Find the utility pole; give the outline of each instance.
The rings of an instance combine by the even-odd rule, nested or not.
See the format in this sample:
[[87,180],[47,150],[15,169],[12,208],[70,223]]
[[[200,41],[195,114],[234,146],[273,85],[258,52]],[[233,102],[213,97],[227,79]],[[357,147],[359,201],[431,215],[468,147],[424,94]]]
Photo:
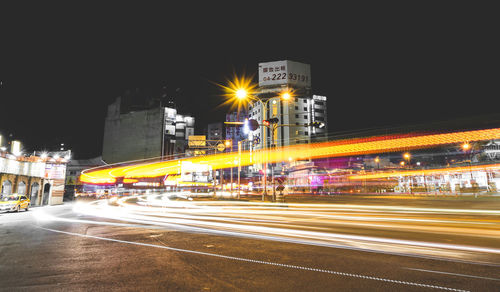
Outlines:
[[241,159],[242,145],[242,141],[238,141],[238,199],[240,199],[240,193],[241,187],[240,182],[241,164]]

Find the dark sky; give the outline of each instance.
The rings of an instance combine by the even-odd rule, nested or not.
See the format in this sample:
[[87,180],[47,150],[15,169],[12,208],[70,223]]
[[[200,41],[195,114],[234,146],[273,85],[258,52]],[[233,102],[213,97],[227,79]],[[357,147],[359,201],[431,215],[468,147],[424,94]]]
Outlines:
[[328,96],[329,132],[399,125],[498,113],[499,87],[499,71],[498,18],[493,7],[461,5],[454,1],[438,7],[434,2],[408,5],[366,5],[354,2],[351,6],[313,6],[301,1],[284,6],[253,2],[229,2],[223,6],[213,7],[211,2],[202,6],[193,2],[185,6],[125,6],[119,2],[108,5],[85,6],[66,2],[1,8],[0,57],[0,134],[23,141],[27,150],[40,150],[62,142],[68,144],[77,158],[93,157],[101,154],[104,119],[107,105],[129,88],[155,92],[165,85],[170,94],[181,88],[179,103],[182,112],[195,115],[198,134],[208,122],[223,121],[227,107],[217,107],[223,100],[220,89],[212,83],[223,83],[234,74],[256,74],[258,63],[286,59],[311,64],[313,93]]

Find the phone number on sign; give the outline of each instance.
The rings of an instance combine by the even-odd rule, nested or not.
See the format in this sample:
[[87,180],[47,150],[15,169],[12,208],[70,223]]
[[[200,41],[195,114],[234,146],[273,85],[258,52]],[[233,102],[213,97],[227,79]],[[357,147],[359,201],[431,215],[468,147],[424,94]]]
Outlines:
[[308,82],[309,78],[309,76],[291,73],[287,75],[287,73],[274,73],[276,74],[272,74],[272,76],[268,76],[263,78],[263,81],[267,81],[286,80],[288,77],[288,80]]

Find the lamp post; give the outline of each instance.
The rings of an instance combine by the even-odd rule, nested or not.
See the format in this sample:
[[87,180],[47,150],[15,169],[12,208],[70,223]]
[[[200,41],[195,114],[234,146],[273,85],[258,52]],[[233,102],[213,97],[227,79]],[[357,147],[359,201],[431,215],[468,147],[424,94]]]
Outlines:
[[[261,125],[271,128],[271,135],[273,136],[273,140],[272,144],[274,147],[274,134],[276,129],[278,125],[265,124],[264,121],[267,121],[267,107],[270,100],[276,100],[276,97],[271,97],[264,101],[259,97],[249,93],[245,88],[238,88],[233,91],[235,96],[240,102],[247,99],[251,102],[257,102],[261,104],[262,108],[262,121]],[[264,189],[262,195],[262,201],[264,201],[267,194],[267,160],[264,164]],[[291,92],[285,91],[276,96],[283,100],[288,101],[291,97]],[[263,132],[263,137],[262,141],[263,145],[262,149],[267,149],[267,132],[265,129]]]
[[240,182],[241,164],[241,159],[242,145],[242,141],[238,141],[238,193],[237,198],[240,199],[241,181]]
[[[230,170],[230,192],[231,198],[233,195],[233,167],[231,167]],[[225,143],[226,149],[230,147],[231,150],[230,150],[232,153],[232,140],[226,140]]]
[[[403,155],[404,160],[408,161],[408,165],[407,168],[410,169],[411,169],[411,157],[410,153],[406,152]],[[413,179],[411,175],[407,177],[409,177],[409,189],[411,195],[412,193],[412,181]]]
[[[470,175],[470,179],[471,189],[473,189],[473,184],[472,186],[473,181],[472,166],[472,153],[473,149],[472,145],[468,142],[462,144],[462,150],[467,154],[468,154],[469,169]],[[477,194],[474,195],[477,196]]]

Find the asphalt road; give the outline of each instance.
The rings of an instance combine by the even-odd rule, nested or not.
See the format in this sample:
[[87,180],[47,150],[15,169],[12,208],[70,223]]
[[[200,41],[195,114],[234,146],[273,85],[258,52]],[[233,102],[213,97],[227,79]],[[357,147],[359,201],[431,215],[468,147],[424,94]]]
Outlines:
[[256,202],[167,200],[160,197],[149,197],[136,200],[72,204],[35,208],[27,212],[0,214],[0,291],[420,291],[435,290],[458,291],[500,291],[500,202],[479,200],[474,205],[464,200],[412,200],[379,198],[366,204],[359,197],[347,198],[316,204],[309,201],[266,204]]

